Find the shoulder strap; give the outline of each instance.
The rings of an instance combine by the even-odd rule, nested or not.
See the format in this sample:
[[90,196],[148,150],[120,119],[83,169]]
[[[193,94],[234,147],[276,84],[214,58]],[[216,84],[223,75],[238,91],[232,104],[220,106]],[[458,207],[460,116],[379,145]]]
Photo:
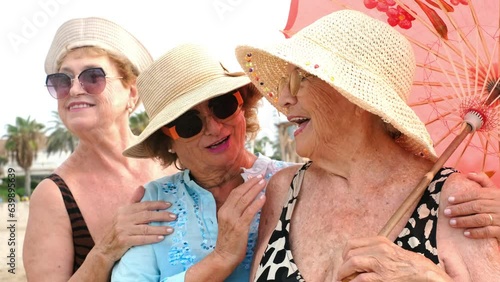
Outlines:
[[437,225],[439,209],[440,192],[447,178],[453,173],[458,172],[454,169],[450,168],[441,168],[430,183],[420,200],[405,227],[394,242],[404,249],[423,254],[423,255],[431,260],[436,264],[439,264],[439,261],[437,249]]
[[57,186],[61,192],[66,209],[70,219],[73,234],[74,254],[74,264],[73,271],[75,272],[79,268],[94,245],[95,245],[82,214],[70,190],[64,180],[58,174],[50,174],[47,178],[53,181]]

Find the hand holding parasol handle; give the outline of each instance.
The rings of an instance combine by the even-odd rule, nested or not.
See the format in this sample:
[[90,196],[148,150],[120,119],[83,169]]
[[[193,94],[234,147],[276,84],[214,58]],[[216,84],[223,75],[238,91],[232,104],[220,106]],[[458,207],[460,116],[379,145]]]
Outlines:
[[[391,217],[378,234],[380,236],[387,237],[402,218],[409,210],[412,207],[417,203],[434,177],[444,164],[450,157],[469,133],[471,133],[480,128],[483,124],[483,120],[481,115],[474,111],[471,111],[465,116],[461,131],[454,139],[438,159],[429,172],[426,173],[421,180]],[[360,273],[355,273],[342,280],[342,282],[348,282],[357,277]]]

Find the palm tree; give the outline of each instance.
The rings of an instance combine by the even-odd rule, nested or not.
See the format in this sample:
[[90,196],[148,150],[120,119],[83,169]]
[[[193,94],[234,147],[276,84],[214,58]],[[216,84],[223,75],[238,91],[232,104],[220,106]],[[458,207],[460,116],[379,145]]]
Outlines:
[[30,120],[30,116],[26,119],[17,116],[15,125],[7,124],[7,132],[6,136],[7,140],[5,146],[6,150],[9,151],[11,156],[15,159],[17,163],[25,172],[25,194],[30,197],[31,194],[31,173],[30,169],[37,154],[40,143],[43,137],[43,131],[44,125],[38,123],[34,120]]
[[146,113],[147,112],[143,111],[130,116],[129,121],[130,119],[130,127],[132,131],[135,135],[138,135],[145,129],[149,122],[149,118]]
[[78,138],[71,133],[63,124],[57,111],[52,111],[52,113],[54,120],[52,120],[53,126],[47,129],[46,133],[51,132],[47,140],[47,157],[54,153],[61,152],[59,153],[70,151],[68,152],[73,152],[78,142]]
[[8,158],[5,156],[0,155],[0,177],[3,177],[4,167],[8,162]]

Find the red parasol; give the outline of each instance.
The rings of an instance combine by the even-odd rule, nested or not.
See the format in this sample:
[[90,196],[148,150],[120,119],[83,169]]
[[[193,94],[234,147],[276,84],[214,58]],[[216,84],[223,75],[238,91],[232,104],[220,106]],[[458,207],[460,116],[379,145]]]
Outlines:
[[[331,0],[292,0],[288,22],[283,33],[289,37],[306,25],[331,12],[343,8],[349,8],[365,12],[371,16],[387,22],[396,28],[407,37],[414,47],[417,63],[417,70],[413,90],[409,103],[425,124],[433,139],[436,151],[440,157],[436,165],[423,179],[378,235],[387,236],[403,215],[419,198],[439,168],[443,165],[456,167],[463,172],[478,171],[486,171],[497,172],[500,168],[500,130],[499,126],[500,62],[499,50],[500,1],[495,0]],[[496,185],[500,187],[500,172],[492,177]]]
[[[472,133],[464,133],[462,137],[465,141],[455,141],[457,147],[451,151],[444,165],[456,167],[463,172],[486,171],[492,174],[500,170],[500,159],[498,117],[498,95],[500,91],[499,76],[499,54],[498,50],[500,11],[500,0],[476,0],[468,4],[468,0],[312,0],[303,1],[292,0],[288,21],[283,33],[288,37],[320,17],[342,8],[350,8],[362,11],[378,19],[389,22],[402,33],[413,43],[418,66],[413,91],[409,103],[425,123],[433,139],[438,155],[442,155],[456,137],[462,132],[464,118],[471,109],[484,120],[482,126]],[[500,187],[500,172],[491,177],[496,185]]]

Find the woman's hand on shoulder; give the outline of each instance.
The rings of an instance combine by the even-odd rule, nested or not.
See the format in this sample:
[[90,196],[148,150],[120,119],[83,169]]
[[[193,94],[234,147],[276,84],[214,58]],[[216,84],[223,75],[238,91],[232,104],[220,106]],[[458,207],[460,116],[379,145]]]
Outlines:
[[480,173],[471,173],[467,175],[467,179],[477,182],[482,188],[470,190],[453,192],[447,200],[449,204],[444,211],[445,216],[449,217],[449,223],[453,228],[465,228],[464,235],[470,238],[478,239],[483,238],[496,238],[500,243],[500,190],[483,171]]
[[107,233],[100,241],[96,243],[95,249],[107,257],[113,262],[119,260],[128,249],[133,246],[149,244],[158,242],[164,239],[164,236],[171,234],[174,230],[170,227],[164,226],[153,226],[148,223],[155,222],[168,222],[176,219],[176,215],[166,211],[171,205],[171,203],[160,201],[140,201],[144,194],[145,188],[141,186],[136,189],[131,199],[130,204],[121,207],[115,215]]

